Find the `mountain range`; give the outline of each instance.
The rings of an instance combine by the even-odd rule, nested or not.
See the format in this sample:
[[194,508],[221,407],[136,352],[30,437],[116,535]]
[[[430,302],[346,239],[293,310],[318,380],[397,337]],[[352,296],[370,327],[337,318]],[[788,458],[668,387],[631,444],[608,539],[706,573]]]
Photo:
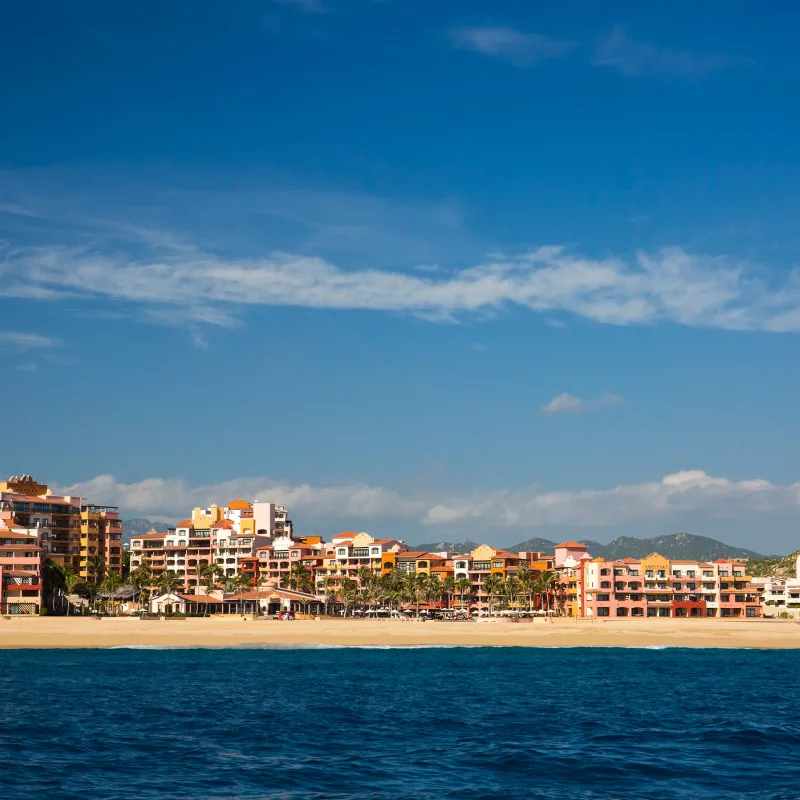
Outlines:
[[[684,533],[677,533],[657,537],[642,539],[626,536],[619,536],[606,545],[590,540],[578,540],[581,544],[585,544],[591,556],[613,560],[625,557],[642,558],[656,552],[670,559],[693,559],[701,561],[713,561],[720,558],[745,558],[753,560],[766,558],[753,550],[732,546],[711,538]],[[460,552],[469,552],[478,545],[469,539],[461,542],[442,542],[417,544],[412,549],[433,552],[444,550]],[[556,542],[542,538],[534,538],[503,548],[515,553],[526,551],[553,552]]]
[[143,535],[153,528],[158,531],[164,531],[169,527],[169,523],[157,521],[152,521],[145,518],[135,518],[122,521],[122,526],[123,542],[128,543],[132,536]]

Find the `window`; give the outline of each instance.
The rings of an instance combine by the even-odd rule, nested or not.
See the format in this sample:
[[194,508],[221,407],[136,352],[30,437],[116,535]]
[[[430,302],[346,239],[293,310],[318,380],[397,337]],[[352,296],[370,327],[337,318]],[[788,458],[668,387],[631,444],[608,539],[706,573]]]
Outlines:
[[713,577],[713,571],[709,570],[703,570],[703,574],[702,572],[704,578],[709,577]]
[[682,577],[681,576],[681,571],[679,570],[673,570],[673,574],[672,572],[673,577],[678,578]]
[[492,564],[494,568],[501,568],[504,566],[504,562],[501,560],[494,560]]
[[645,576],[648,578],[654,578],[654,574],[653,570],[646,570]]
[[131,542],[131,547],[141,547],[143,543],[139,542]]
[[602,576],[608,575],[610,574],[610,570],[606,568],[600,570],[600,575],[604,575]]
[[299,557],[299,551],[292,551],[291,554],[292,557],[295,558]]
[[607,602],[611,599],[609,594],[598,594],[597,596],[597,600],[601,602]]
[[676,590],[681,590],[682,586],[683,585],[679,583],[675,583],[672,587]]
[[627,573],[631,576],[639,576],[639,572],[638,569],[629,569]]
[[467,568],[467,562],[461,561],[460,561],[456,563],[456,569],[463,570]]
[[600,588],[605,589],[609,589],[610,587],[610,582],[608,581],[601,581],[600,584]]
[[474,561],[473,564],[473,570],[490,570],[490,561]]
[[606,617],[610,616],[610,609],[607,607],[599,607],[597,610],[597,616],[602,617]]
[[696,570],[687,570],[687,577],[692,578],[694,578],[696,574],[695,571]]

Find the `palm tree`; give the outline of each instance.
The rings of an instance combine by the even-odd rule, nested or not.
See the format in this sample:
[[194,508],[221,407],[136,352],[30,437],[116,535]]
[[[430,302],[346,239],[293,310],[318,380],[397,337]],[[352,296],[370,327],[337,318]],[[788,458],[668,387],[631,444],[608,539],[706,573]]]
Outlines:
[[507,577],[502,588],[503,594],[508,598],[509,604],[512,607],[516,606],[518,611],[518,604],[517,599],[522,589],[522,585],[519,579],[512,574]]
[[329,615],[328,605],[330,601],[334,602],[336,601],[337,593],[336,581],[333,577],[329,576],[324,579],[323,584],[325,591],[325,614]]
[[311,574],[307,566],[301,562],[295,562],[291,567],[288,573],[281,578],[281,586],[297,591],[309,591],[311,584]]
[[79,584],[78,591],[80,592],[89,600],[90,610],[96,610],[96,601],[100,586],[94,582],[82,582]]
[[87,556],[87,569],[90,575],[92,582],[96,584],[99,583],[105,569],[106,565],[104,557],[100,554]]
[[452,600],[456,587],[456,582],[454,576],[448,574],[442,581],[442,592],[447,598],[447,604],[448,610],[452,605]]
[[129,582],[134,588],[134,598],[138,592],[140,599],[143,592],[148,591],[153,584],[153,577],[149,568],[144,563],[129,574]]
[[116,591],[122,584],[122,580],[116,572],[109,571],[102,583],[102,587],[107,596],[106,607],[107,610],[110,603],[112,611],[114,607],[114,598],[113,596]]
[[472,592],[472,584],[469,578],[465,577],[460,577],[455,583],[455,589],[459,592],[461,599],[461,604],[462,608],[465,606],[464,597]]
[[[64,586],[67,595],[70,595],[77,593],[79,587],[83,584],[83,580],[80,576],[73,572],[71,568],[65,567],[64,570]],[[67,613],[68,617],[70,614],[72,604],[67,596]]]
[[67,567],[62,567],[48,557],[44,563],[44,569],[42,574],[43,590],[43,599],[47,608],[52,611],[56,611],[56,605],[60,607],[61,603],[56,603],[57,598],[60,599],[64,591],[64,586],[65,570],[70,569]]
[[158,577],[157,584],[158,589],[162,595],[171,594],[175,592],[179,586],[183,585],[183,580],[178,574],[173,571],[166,571]]
[[420,604],[421,600],[426,594],[429,587],[426,575],[421,574],[409,573],[406,579],[406,583],[408,595],[411,600],[416,606],[416,618],[419,618]]
[[483,582],[483,590],[488,596],[489,613],[491,614],[493,609],[493,602],[494,596],[500,593],[503,585],[503,579],[501,575],[497,573],[493,573],[486,577]]
[[520,592],[525,594],[527,598],[527,610],[531,611],[532,599],[535,583],[534,575],[529,563],[525,561],[520,561],[517,571],[516,577],[519,582]]
[[555,588],[558,576],[554,571],[544,571],[539,578],[539,587],[543,598],[547,606],[546,611],[549,611],[551,606],[550,600]]
[[343,578],[340,587],[340,597],[344,605],[345,616],[346,616],[348,605],[353,605],[357,596],[358,586],[356,582],[349,578]]

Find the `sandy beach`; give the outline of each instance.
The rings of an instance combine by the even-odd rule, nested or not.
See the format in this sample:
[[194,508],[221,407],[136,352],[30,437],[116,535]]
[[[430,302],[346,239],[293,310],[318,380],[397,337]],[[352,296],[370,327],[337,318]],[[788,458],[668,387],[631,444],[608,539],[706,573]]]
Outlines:
[[800,648],[800,623],[789,621],[743,620],[737,621],[703,620],[666,620],[623,621],[557,620],[514,623],[506,621],[452,622],[339,619],[326,619],[285,621],[244,619],[233,616],[172,620],[141,620],[134,618],[110,618],[104,619],[52,617],[0,618],[0,648],[98,648],[140,645],[202,647],[277,645],[377,646],[504,646],[541,647],[587,646],[654,647]]

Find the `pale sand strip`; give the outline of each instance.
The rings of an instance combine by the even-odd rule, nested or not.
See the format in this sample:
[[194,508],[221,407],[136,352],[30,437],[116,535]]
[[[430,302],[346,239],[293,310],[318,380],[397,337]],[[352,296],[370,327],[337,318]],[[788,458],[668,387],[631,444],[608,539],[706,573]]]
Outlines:
[[203,619],[169,620],[58,618],[0,618],[0,648],[93,648],[142,645],[168,646],[305,645],[416,646],[427,645],[494,646],[568,646],[790,648],[800,648],[800,623],[785,621],[746,620],[736,621],[708,620],[642,620],[616,621],[562,620],[513,623],[505,621],[445,622],[333,619],[280,621],[244,619],[232,616]]

